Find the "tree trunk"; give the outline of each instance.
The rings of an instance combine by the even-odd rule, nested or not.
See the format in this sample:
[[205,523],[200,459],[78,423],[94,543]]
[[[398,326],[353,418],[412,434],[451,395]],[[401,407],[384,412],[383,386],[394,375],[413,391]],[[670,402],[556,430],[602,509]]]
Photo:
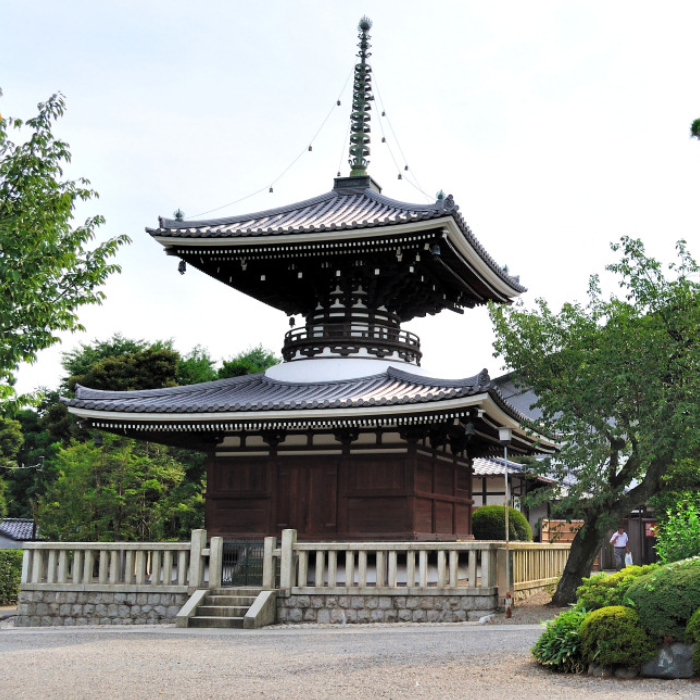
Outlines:
[[576,602],[576,590],[582,583],[582,578],[590,576],[592,566],[601,544],[601,537],[595,526],[595,519],[587,522],[585,527],[578,531],[573,541],[566,565],[550,605],[557,607],[564,607]]

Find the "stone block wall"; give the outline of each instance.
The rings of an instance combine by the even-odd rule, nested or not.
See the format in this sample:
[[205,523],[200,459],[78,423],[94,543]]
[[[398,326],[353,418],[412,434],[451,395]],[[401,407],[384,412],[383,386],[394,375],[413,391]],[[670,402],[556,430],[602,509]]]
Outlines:
[[133,625],[174,623],[177,614],[189,597],[186,593],[89,591],[41,590],[24,590],[20,592],[15,627],[94,625]]
[[355,624],[401,622],[463,622],[477,619],[498,609],[497,593],[451,591],[447,593],[432,591],[413,595],[405,591],[395,590],[378,593],[370,590],[357,593],[301,593],[293,590],[289,596],[280,595],[277,600],[277,623],[284,624],[316,623],[323,624]]

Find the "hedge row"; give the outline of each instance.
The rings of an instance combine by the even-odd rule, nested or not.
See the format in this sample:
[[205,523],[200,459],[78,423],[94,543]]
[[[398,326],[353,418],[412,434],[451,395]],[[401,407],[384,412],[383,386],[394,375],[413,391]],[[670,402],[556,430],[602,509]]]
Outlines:
[[0,550],[0,605],[11,605],[17,602],[19,595],[23,554],[22,550]]

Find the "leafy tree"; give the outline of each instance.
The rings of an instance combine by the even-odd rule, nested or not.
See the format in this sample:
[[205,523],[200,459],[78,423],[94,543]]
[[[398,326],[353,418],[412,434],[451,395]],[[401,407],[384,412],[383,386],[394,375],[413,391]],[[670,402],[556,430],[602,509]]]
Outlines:
[[200,346],[196,346],[195,348],[185,355],[180,357],[177,373],[177,380],[179,385],[190,385],[212,381],[218,378],[217,372],[214,368],[215,363],[209,354],[208,350]]
[[697,119],[692,122],[690,130],[691,132],[691,137],[695,138],[700,139],[700,119]]
[[229,360],[224,361],[218,373],[218,377],[222,379],[250,374],[260,373],[280,362],[280,358],[276,357],[273,352],[265,349],[260,344],[257,347],[250,349],[235,356]]
[[680,460],[697,453],[700,442],[700,342],[700,269],[682,242],[677,243],[678,262],[665,268],[646,254],[642,241],[624,238],[612,250],[622,253],[619,261],[607,268],[618,276],[622,297],[603,298],[597,276],[591,277],[588,304],[566,303],[557,315],[541,299],[534,310],[526,310],[522,304],[505,308],[492,306],[490,313],[496,329],[496,351],[510,367],[518,368],[520,383],[533,388],[542,417],[536,428],[559,439],[562,450],[554,457],[530,467],[539,473],[559,476],[574,475],[577,481],[565,492],[555,489],[544,497],[558,502],[559,509],[586,522],[573,541],[570,556],[552,601],[555,606],[573,603],[581,579],[589,573],[605,532],[662,488],[664,475]]
[[[34,362],[39,351],[58,342],[57,332],[83,330],[76,311],[83,305],[101,303],[105,295],[99,288],[111,274],[120,271],[119,265],[108,262],[123,244],[130,241],[127,236],[118,236],[89,249],[97,228],[105,220],[100,216],[93,216],[77,227],[71,226],[76,205],[97,196],[85,179],[69,180],[63,179],[63,167],[72,160],[68,145],[53,136],[52,124],[63,115],[65,107],[63,96],[57,94],[38,106],[39,114],[25,122],[19,119],[0,119],[0,278],[4,290],[0,298],[0,400],[12,397],[13,376],[20,362]],[[25,128],[32,132],[25,143],[16,144],[8,138],[8,127],[17,130]]]
[[58,452],[59,477],[47,489],[45,496],[40,499],[38,518],[43,535],[51,539],[97,541],[131,540],[146,541],[177,538],[181,533],[179,523],[184,517],[191,526],[197,519],[189,512],[191,505],[181,500],[178,489],[185,477],[183,466],[175,461],[164,447],[150,443],[143,443],[110,435],[104,435],[104,447],[98,447],[91,443],[74,443]]
[[[22,438],[20,422],[6,418],[0,417],[0,466],[4,472],[15,467],[16,463],[15,459],[22,444]],[[5,495],[6,491],[6,483],[3,477],[3,473],[0,473],[0,517],[7,516],[7,507]]]

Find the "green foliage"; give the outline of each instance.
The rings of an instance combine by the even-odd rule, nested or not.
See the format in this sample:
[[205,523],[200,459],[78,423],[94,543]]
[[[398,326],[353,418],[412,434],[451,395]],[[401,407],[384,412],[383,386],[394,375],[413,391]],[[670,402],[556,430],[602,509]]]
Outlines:
[[[85,304],[100,304],[105,296],[99,288],[111,274],[119,271],[119,266],[108,262],[129,239],[122,235],[89,249],[97,228],[104,222],[102,216],[92,216],[74,229],[72,221],[77,203],[97,197],[85,178],[76,181],[63,179],[63,168],[72,160],[68,145],[52,135],[52,124],[64,114],[64,98],[59,93],[38,106],[39,114],[25,123],[18,119],[0,119],[0,278],[3,282],[3,292],[0,296],[0,399],[12,397],[12,376],[21,362],[34,362],[39,351],[58,342],[57,332],[82,330],[76,311]],[[25,143],[16,144],[8,138],[7,127],[14,129],[27,128],[31,134]]]
[[625,604],[628,589],[638,578],[659,568],[657,564],[642,566],[628,566],[612,575],[601,573],[591,577],[583,579],[583,583],[577,590],[577,604],[588,610],[594,610],[604,607],[621,605]]
[[647,633],[641,624],[639,615],[634,609],[620,605],[604,607],[589,614],[580,627],[581,653],[585,662],[609,667],[615,665],[638,666],[654,657],[657,651],[657,646]]
[[697,119],[692,122],[690,130],[691,137],[694,138],[700,139],[700,119]]
[[693,671],[696,676],[700,675],[700,607],[692,616],[686,628],[685,635],[685,642],[694,645],[692,660],[693,664]]
[[0,605],[11,605],[16,603],[18,599],[20,587],[23,552],[20,550],[0,550]]
[[628,589],[627,599],[639,614],[642,624],[652,637],[658,641],[667,639],[680,640],[684,638],[686,627],[691,617],[700,606],[700,557],[694,557],[686,560],[665,565],[637,579]]
[[260,345],[239,354],[228,360],[224,361],[218,373],[219,379],[241,376],[249,374],[261,373],[270,367],[280,362],[280,359]]
[[[476,540],[505,540],[505,507],[498,505],[487,505],[476,509],[473,514],[472,531]],[[516,541],[532,541],[533,537],[531,528],[525,516],[514,508],[509,508],[509,539]]]
[[104,434],[102,446],[74,442],[57,454],[58,478],[47,487],[45,496],[40,499],[37,517],[39,528],[46,539],[93,541],[148,541],[179,538],[194,526],[202,526],[202,485],[184,485],[185,471],[165,447]]
[[214,368],[214,362],[206,349],[200,346],[196,346],[193,350],[180,358],[177,371],[177,381],[179,385],[190,385],[212,381],[218,378],[217,372]]
[[674,562],[700,555],[700,495],[691,495],[683,502],[677,504],[675,508],[669,508],[664,519],[657,528],[655,549],[662,563]]
[[[531,311],[522,304],[490,306],[490,314],[496,330],[495,350],[516,373],[519,384],[535,392],[534,408],[542,414],[535,429],[545,434],[560,436],[561,449],[556,456],[531,466],[531,471],[554,479],[549,496],[573,517],[585,520],[586,524],[578,533],[554,599],[556,604],[574,602],[575,589],[589,572],[590,560],[606,529],[662,488],[662,478],[677,461],[695,455],[700,447],[700,342],[700,269],[682,241],[677,242],[678,262],[665,266],[647,255],[641,241],[625,237],[612,249],[621,254],[618,262],[606,268],[618,277],[621,293],[616,297],[604,298],[598,276],[591,277],[587,304],[566,303],[557,314],[542,298]],[[572,477],[565,491],[559,487],[565,477]]]
[[555,619],[547,622],[545,630],[538,639],[531,651],[532,655],[538,663],[555,671],[567,673],[581,673],[586,669],[581,654],[580,628],[587,615],[586,609],[572,609],[559,614]]

